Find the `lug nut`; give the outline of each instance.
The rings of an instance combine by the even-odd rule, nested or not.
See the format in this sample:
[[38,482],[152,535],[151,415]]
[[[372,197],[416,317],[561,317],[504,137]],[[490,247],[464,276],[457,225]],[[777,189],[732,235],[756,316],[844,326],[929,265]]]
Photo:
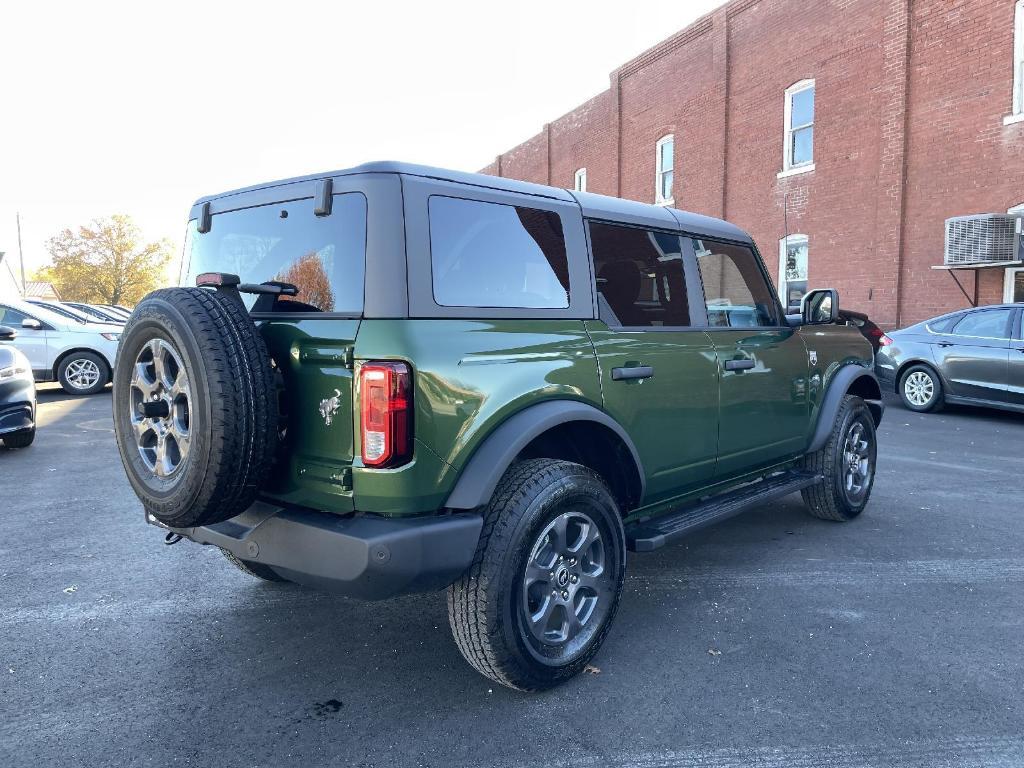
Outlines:
[[574,565],[576,564],[576,560],[575,558],[571,558],[569,562],[570,565]]
[[568,591],[564,591],[563,590],[562,595],[563,600],[567,600],[569,596],[569,595]]
[[557,590],[552,590],[552,597],[558,598],[558,594]]
[[578,576],[574,575],[572,575],[571,578],[571,582],[575,584],[576,583],[578,582]]

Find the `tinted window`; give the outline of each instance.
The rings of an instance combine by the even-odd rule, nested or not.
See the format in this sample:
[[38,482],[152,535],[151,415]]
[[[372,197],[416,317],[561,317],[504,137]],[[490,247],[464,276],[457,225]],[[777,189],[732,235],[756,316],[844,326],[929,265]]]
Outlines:
[[953,327],[963,316],[960,312],[959,313],[943,317],[926,323],[927,327],[933,332],[938,333],[949,333]]
[[1009,321],[1011,316],[1011,310],[1005,309],[976,312],[968,314],[953,328],[954,335],[965,336],[995,338],[1008,338]]
[[443,306],[534,308],[565,308],[569,306],[568,264],[561,220],[557,213],[532,208],[436,196],[429,199],[430,238],[433,292],[436,303]]
[[690,321],[679,236],[636,228],[596,223],[590,223],[590,232],[599,297],[600,317],[611,325],[630,326],[689,326]]
[[0,323],[9,327],[20,328],[23,320],[29,317],[25,314],[16,310],[0,306]]
[[707,308],[709,325],[717,327],[751,327],[779,325],[777,304],[771,287],[765,278],[757,258],[751,249],[743,246],[722,244],[711,241],[694,239],[693,243],[702,280]]
[[[298,296],[278,299],[275,311],[362,313],[366,232],[366,200],[359,192],[334,195],[331,215],[317,217],[311,199],[256,207],[213,215],[211,231],[199,235],[194,220],[190,225],[186,251],[188,267],[183,284],[194,285],[195,275],[207,272],[236,273],[244,283],[258,283],[274,280],[295,284],[299,289]],[[241,294],[250,309],[256,299],[256,295]]]

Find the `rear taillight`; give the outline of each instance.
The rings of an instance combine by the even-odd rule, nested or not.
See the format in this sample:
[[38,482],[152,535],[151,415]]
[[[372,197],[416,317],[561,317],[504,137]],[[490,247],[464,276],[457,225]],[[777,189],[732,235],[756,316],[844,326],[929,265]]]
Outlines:
[[407,462],[412,456],[412,402],[411,373],[408,365],[400,362],[370,362],[362,365],[359,373],[361,450],[363,464],[369,467],[393,467]]
[[888,346],[893,344],[894,342],[892,339],[883,333],[881,333],[878,340],[881,347]]

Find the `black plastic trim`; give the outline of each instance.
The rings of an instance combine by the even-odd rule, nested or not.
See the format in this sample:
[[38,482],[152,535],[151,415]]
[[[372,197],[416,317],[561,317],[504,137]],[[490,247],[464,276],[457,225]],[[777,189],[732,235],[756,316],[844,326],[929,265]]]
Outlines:
[[461,473],[459,479],[444,506],[451,509],[473,509],[488,503],[498,482],[514,459],[535,437],[552,428],[572,421],[592,421],[611,429],[624,443],[630,451],[639,479],[641,500],[645,491],[645,475],[636,447],[622,426],[607,414],[588,404],[576,401],[559,400],[540,403],[517,413],[495,429],[475,452]]
[[[243,561],[263,564],[296,583],[367,600],[380,600],[403,594],[439,590],[456,581],[470,564],[476,551],[483,522],[479,515],[462,514],[391,518],[369,515],[342,517],[322,512],[258,502],[241,515],[224,522],[202,527],[168,529],[197,543],[221,547]],[[159,525],[149,516],[146,521]]]
[[814,434],[807,452],[812,453],[821,449],[826,443],[831,432],[843,398],[857,381],[864,378],[870,379],[879,393],[878,399],[865,399],[870,409],[876,426],[880,423],[884,410],[884,404],[881,399],[881,388],[875,373],[857,365],[847,365],[839,370],[834,376],[822,403],[819,413]]

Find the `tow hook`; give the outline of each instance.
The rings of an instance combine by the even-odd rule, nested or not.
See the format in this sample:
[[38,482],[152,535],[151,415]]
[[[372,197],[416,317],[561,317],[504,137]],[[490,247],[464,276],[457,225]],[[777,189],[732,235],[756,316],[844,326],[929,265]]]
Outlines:
[[183,538],[181,535],[174,532],[169,532],[165,535],[164,544],[170,546],[180,542]]

